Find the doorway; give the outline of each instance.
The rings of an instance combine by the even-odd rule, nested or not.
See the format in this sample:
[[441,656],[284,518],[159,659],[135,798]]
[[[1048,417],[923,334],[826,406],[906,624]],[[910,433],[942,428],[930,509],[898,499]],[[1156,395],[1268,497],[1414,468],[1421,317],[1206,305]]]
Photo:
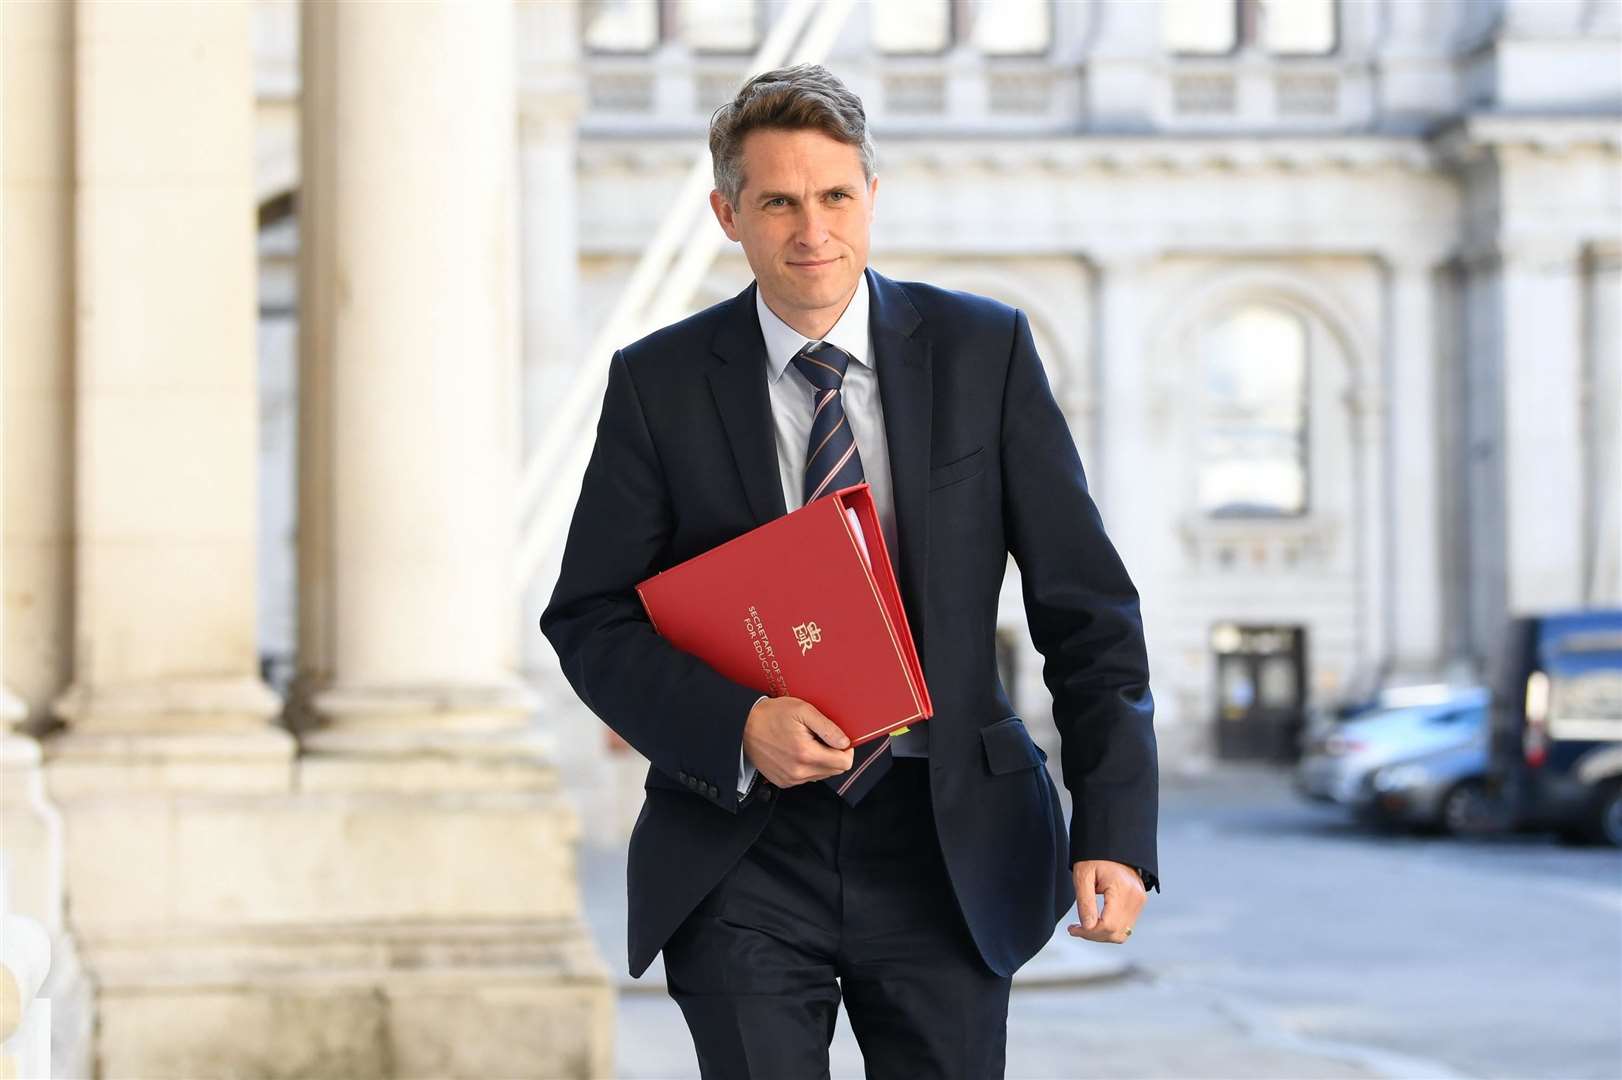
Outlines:
[[1301,626],[1249,626],[1223,622],[1212,629],[1211,641],[1215,660],[1217,753],[1221,759],[1293,762],[1299,758],[1299,736],[1304,723],[1306,674],[1305,631]]

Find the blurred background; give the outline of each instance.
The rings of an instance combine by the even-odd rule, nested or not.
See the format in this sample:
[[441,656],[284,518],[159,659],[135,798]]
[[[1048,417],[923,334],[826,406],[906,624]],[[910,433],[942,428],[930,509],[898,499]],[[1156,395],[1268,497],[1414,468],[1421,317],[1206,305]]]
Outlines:
[[[750,269],[709,214],[708,116],[754,72],[805,60],[828,64],[865,102],[880,158],[871,265],[885,274],[989,295],[1025,310],[1109,530],[1139,588],[1150,653],[1162,782],[1160,878],[1128,947],[1057,938],[1014,979],[1008,1077],[1622,1077],[1622,0],[257,0],[2,3],[4,130],[4,701],[0,847],[3,1075],[74,1077],[688,1077],[699,1073],[660,967],[626,975],[624,853],[649,766],[574,698],[535,622],[551,591],[613,348],[745,288]],[[1058,771],[1057,733],[1010,561],[999,630],[1002,681]],[[861,1076],[860,1053],[842,1016],[833,1073]]]

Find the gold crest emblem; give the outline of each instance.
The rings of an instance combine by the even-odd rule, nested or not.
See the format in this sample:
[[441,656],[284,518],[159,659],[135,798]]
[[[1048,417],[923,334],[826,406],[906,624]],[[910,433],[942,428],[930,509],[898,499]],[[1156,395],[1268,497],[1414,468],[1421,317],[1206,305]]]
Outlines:
[[816,621],[808,621],[793,627],[796,640],[801,648],[802,656],[809,652],[812,647],[822,639],[822,633]]

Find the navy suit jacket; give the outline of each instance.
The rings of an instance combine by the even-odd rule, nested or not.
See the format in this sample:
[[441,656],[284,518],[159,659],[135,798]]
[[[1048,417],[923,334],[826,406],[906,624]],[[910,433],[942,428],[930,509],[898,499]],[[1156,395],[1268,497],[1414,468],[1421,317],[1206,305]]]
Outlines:
[[[1053,397],[1023,312],[990,298],[885,277],[868,268],[871,328],[894,487],[899,585],[936,712],[925,722],[936,827],[957,901],[987,966],[1006,976],[1036,953],[1076,901],[1070,866],[1078,859],[1114,859],[1156,874],[1158,772],[1153,710],[1137,592],[1100,522],[1068,424]],[[657,636],[633,591],[636,582],[786,513],[774,447],[763,342],[751,284],[739,294],[619,349],[611,361],[602,412],[552,597],[539,622],[580,700],[651,762],[629,849],[629,966],[638,978],[676,928],[759,835],[776,804],[756,787],[741,799],[735,789],[744,722],[759,694]],[[1060,732],[1062,777],[1074,800],[1068,831],[1044,753],[1011,707],[998,674],[994,636],[1000,587],[1010,552],[1020,567],[1028,621]]]

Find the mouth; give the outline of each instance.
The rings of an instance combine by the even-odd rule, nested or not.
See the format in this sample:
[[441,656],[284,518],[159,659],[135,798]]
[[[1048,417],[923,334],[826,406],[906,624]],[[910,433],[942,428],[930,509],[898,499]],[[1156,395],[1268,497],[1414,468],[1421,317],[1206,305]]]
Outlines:
[[832,265],[837,259],[827,259],[829,260],[798,262],[790,262],[789,265],[800,269],[816,269]]

